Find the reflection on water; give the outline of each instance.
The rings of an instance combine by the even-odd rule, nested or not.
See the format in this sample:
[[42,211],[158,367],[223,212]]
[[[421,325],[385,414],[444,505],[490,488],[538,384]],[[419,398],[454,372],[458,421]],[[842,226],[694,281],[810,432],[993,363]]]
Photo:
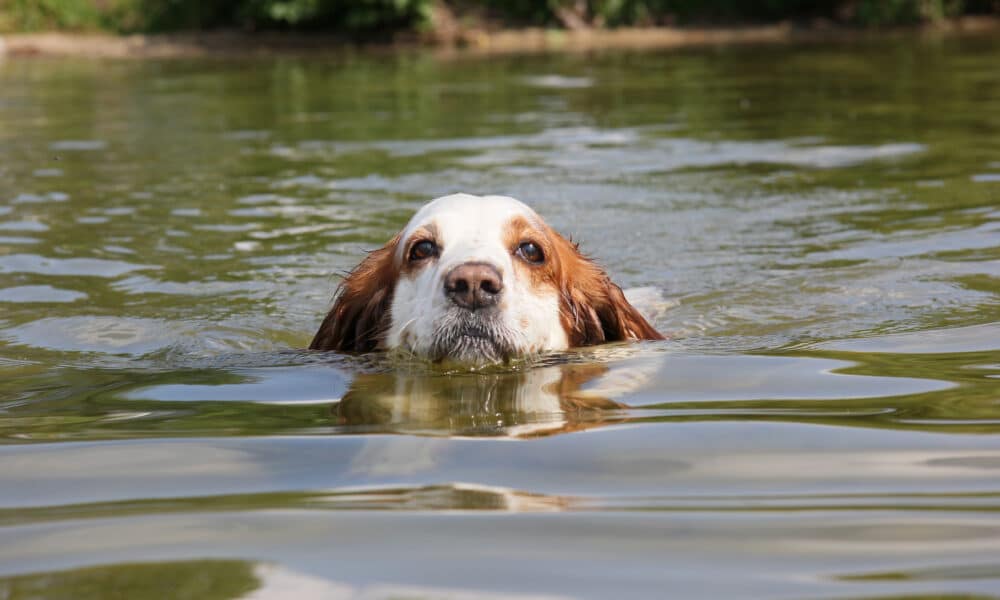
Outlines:
[[193,561],[149,564],[127,564],[31,574],[0,579],[0,593],[6,598],[76,598],[82,600],[97,600],[107,598],[107,590],[113,590],[121,597],[144,599],[162,598],[167,589],[172,598],[218,600],[242,597],[260,586],[251,564],[238,561]]
[[576,431],[622,420],[613,411],[625,406],[604,396],[583,390],[585,385],[608,371],[607,365],[597,364],[572,364],[532,368],[516,372],[455,374],[443,376],[393,374],[387,375],[362,375],[355,379],[347,393],[332,409],[337,422],[362,431],[389,431],[414,434],[424,432],[462,436],[500,436],[527,437]]
[[[97,62],[38,59],[0,62],[0,538],[0,597],[156,597],[167,581],[180,597],[649,598],[669,589],[678,597],[972,597],[997,594],[1000,496],[1000,209],[1000,45],[993,39],[961,38],[857,45],[440,60],[424,55],[276,58],[241,61]],[[303,351],[342,273],[393,234],[429,198],[457,191],[510,194],[526,200],[629,289],[669,341],[585,349],[480,371],[450,372],[378,356],[343,356]]]
[[8,598],[71,598],[85,600],[106,598],[105,591],[112,588],[123,597],[140,600],[162,598],[167,589],[171,598],[181,600],[225,600],[239,598],[246,600],[261,600],[277,598],[292,598],[304,600],[345,600],[407,598],[446,598],[450,600],[564,600],[568,596],[508,593],[486,593],[472,589],[448,588],[417,585],[379,584],[361,587],[330,581],[317,576],[293,571],[274,564],[216,560],[158,563],[128,564],[34,574],[0,579],[0,592]]

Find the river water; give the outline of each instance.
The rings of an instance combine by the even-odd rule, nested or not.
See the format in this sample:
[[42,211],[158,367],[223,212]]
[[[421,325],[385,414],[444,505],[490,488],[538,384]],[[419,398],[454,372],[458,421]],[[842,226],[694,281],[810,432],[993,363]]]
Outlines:
[[[16,59],[0,66],[0,598],[458,598],[463,599],[721,597],[799,598],[995,596],[1000,588],[1000,40],[981,37],[824,45],[447,59],[419,53],[150,62]],[[342,273],[391,236],[426,200],[455,191],[510,194],[528,202],[629,289],[669,341],[592,348],[478,373],[445,372],[417,364],[304,352]]]

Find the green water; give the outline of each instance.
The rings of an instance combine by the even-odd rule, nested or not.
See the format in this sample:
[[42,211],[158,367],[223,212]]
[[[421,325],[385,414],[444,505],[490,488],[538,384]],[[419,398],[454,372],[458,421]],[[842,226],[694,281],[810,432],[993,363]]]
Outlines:
[[[0,598],[306,598],[997,597],[1000,588],[1000,41],[982,37],[847,45],[449,59],[420,54],[152,62],[22,59],[0,62]],[[594,348],[480,373],[443,373],[381,359],[304,353],[342,273],[391,236],[424,201],[456,191],[511,194],[527,202],[610,270],[670,341]]]

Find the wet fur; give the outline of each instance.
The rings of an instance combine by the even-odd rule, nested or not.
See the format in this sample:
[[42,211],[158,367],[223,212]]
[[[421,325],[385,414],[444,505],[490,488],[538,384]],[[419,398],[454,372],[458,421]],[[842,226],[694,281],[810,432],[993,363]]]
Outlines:
[[399,239],[398,234],[383,247],[370,253],[360,264],[347,275],[337,290],[333,306],[325,318],[310,344],[310,349],[321,350],[334,350],[348,352],[369,352],[383,349],[382,344],[390,323],[390,310],[395,284],[395,272],[393,268],[393,258]]
[[[629,340],[658,340],[663,338],[626,299],[621,289],[610,280],[605,271],[579,251],[578,247],[547,226],[543,226],[548,262],[544,269],[527,272],[535,284],[553,287],[559,298],[559,317],[570,347],[574,347]],[[391,309],[396,282],[404,265],[398,265],[401,234],[397,235],[383,247],[370,253],[344,280],[339,288],[333,305],[310,344],[310,349],[361,352],[386,350],[386,335],[392,323]],[[516,339],[505,339],[515,334],[498,335],[489,319],[477,316],[479,322],[456,324],[447,322],[441,328],[429,358],[438,359],[448,356],[459,360],[476,357],[492,361],[503,360],[516,353]]]

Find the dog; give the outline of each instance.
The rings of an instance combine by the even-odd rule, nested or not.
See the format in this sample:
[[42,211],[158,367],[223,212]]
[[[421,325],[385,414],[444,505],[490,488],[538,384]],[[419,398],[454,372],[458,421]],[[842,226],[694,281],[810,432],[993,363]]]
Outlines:
[[578,246],[555,232],[530,207],[511,197],[455,194],[435,199],[417,211],[405,227],[383,247],[370,253],[342,282],[330,310],[310,344],[310,349],[352,352],[397,351],[435,362],[451,362],[480,365],[613,341],[664,339],[626,299],[621,289],[610,280],[606,272],[579,251]]

